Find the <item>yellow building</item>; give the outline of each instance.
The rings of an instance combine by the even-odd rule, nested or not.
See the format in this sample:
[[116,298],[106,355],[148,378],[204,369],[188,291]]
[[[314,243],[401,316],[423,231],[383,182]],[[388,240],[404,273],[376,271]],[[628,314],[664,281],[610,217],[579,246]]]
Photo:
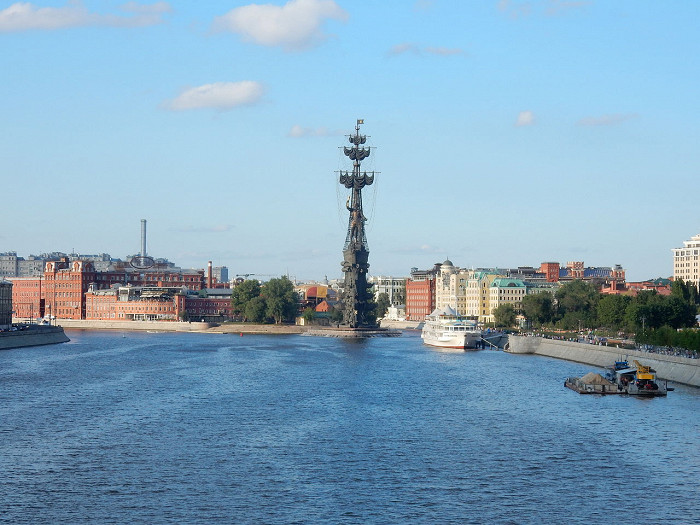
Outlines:
[[495,278],[491,284],[489,289],[490,303],[491,310],[487,322],[494,322],[493,311],[500,306],[506,304],[512,305],[517,312],[521,307],[522,299],[527,293],[527,288],[524,282],[518,279],[500,278]]

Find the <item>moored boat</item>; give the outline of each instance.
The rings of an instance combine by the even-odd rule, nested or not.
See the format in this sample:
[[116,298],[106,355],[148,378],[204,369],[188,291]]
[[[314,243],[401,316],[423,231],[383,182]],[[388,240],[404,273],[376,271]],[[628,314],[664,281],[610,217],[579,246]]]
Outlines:
[[442,309],[437,309],[427,316],[421,335],[424,343],[431,346],[442,348],[465,349],[474,349],[480,347],[482,336],[481,332],[477,327],[477,322],[460,315],[451,307],[448,306]]
[[649,366],[645,366],[635,360],[635,366],[630,366],[627,361],[617,361],[609,374],[610,379],[617,384],[630,395],[649,396],[662,396],[667,395],[667,385],[656,380],[656,371]]

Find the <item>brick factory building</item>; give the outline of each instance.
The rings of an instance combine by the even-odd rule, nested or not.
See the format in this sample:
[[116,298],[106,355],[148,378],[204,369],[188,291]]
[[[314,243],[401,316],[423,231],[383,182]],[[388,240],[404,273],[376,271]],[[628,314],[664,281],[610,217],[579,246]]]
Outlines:
[[[92,262],[79,260],[69,261],[65,259],[61,261],[51,261],[46,263],[43,275],[38,277],[12,278],[13,287],[12,296],[14,305],[15,317],[22,318],[54,317],[61,319],[79,319],[96,318],[97,313],[95,300],[98,291],[124,287],[178,290],[182,293],[183,300],[188,292],[201,292],[207,283],[204,270],[186,270],[170,268],[154,268],[146,270],[138,270],[124,265],[104,271],[96,271]],[[170,310],[165,311],[160,299],[154,299],[155,302],[141,305],[142,310],[131,310],[125,306],[109,310],[110,318],[112,313],[124,315],[113,319],[124,319],[143,318],[141,314],[158,317],[162,314],[170,318],[173,313],[176,320],[181,312],[186,311],[186,304],[182,304],[181,309],[174,312]],[[192,304],[198,314],[224,311],[221,298],[209,304],[205,303],[201,305],[193,298]],[[90,317],[88,317],[87,291],[92,291]],[[105,293],[104,306],[112,299],[109,293]],[[218,284],[215,278],[209,277],[208,282],[215,286]]]

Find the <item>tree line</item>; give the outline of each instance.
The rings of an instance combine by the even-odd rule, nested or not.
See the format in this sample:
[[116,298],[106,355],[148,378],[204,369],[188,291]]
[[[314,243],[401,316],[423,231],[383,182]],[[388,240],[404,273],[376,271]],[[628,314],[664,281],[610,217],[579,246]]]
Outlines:
[[271,322],[278,323],[293,321],[298,311],[298,302],[293,283],[285,276],[274,278],[261,285],[257,280],[246,280],[234,287],[232,291],[232,309],[235,315],[242,317],[244,321],[259,323]]
[[[292,282],[286,276],[268,281],[261,285],[258,280],[249,279],[233,287],[231,299],[233,313],[245,322],[262,323],[274,323],[293,322],[299,311],[299,301]],[[376,318],[385,315],[390,303],[387,293],[379,294],[378,300],[374,302],[371,284],[368,288],[370,292],[370,309],[368,317],[370,324],[376,322]],[[329,317],[332,322],[340,323],[343,319],[343,302],[341,293],[340,300],[329,310]],[[308,324],[315,318],[316,314],[313,308],[307,308],[300,314]]]
[[691,329],[697,325],[696,317],[700,300],[697,286],[679,279],[671,283],[671,295],[663,295],[654,290],[640,291],[636,296],[601,294],[594,284],[580,280],[574,280],[563,285],[554,293],[547,291],[524,296],[518,311],[511,305],[502,305],[493,311],[498,326],[513,326],[519,313],[531,322],[533,328],[549,328],[566,330],[599,329],[636,334],[636,342],[641,343],[683,347],[696,350],[700,349],[700,333]]

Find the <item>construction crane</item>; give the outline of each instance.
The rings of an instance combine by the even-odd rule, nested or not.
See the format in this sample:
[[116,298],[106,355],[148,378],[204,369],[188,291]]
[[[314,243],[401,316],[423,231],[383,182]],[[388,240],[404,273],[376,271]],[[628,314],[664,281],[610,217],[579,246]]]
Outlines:
[[245,279],[249,279],[247,278],[251,276],[268,277],[274,277],[273,275],[267,274],[245,273],[247,274],[237,274],[236,277],[241,277]]
[[651,367],[642,365],[638,360],[633,360],[637,368],[637,375],[636,373],[638,379],[646,379],[653,380],[654,376],[651,370]]

